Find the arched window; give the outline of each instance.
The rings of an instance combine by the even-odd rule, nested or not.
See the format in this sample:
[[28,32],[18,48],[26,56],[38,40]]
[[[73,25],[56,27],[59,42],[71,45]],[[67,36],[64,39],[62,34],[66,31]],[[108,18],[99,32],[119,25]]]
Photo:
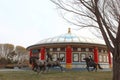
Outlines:
[[99,61],[102,62],[102,55],[99,55]]
[[65,53],[59,53],[59,57],[61,58],[64,57],[62,62],[66,62],[64,61],[66,60]]
[[79,53],[73,53],[73,62],[79,62]]
[[109,62],[109,59],[107,55],[107,62]]
[[103,56],[103,59],[105,63],[106,61],[106,56]]
[[82,61],[86,61],[84,60],[85,56],[85,53],[81,53],[81,58],[80,56],[81,60]]
[[53,60],[54,61],[56,61],[58,57],[57,54],[58,53],[54,53],[52,54]]

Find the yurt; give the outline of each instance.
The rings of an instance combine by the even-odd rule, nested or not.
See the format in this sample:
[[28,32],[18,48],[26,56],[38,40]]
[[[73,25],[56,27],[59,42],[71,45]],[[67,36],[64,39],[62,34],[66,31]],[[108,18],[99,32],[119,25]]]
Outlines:
[[111,68],[112,63],[111,56],[111,55],[108,49],[107,48],[105,43],[104,40],[101,40],[96,38],[92,38],[84,37],[84,35],[81,35],[72,33],[70,28],[69,28],[67,33],[62,34],[54,37],[50,37],[46,39],[41,40],[37,43],[29,46],[27,47],[27,51],[28,49],[30,53],[30,57],[34,57],[35,56],[37,57],[41,60],[46,60],[47,57],[46,54],[49,53],[52,55],[53,59],[54,60],[55,60],[60,57],[64,57],[64,59],[61,63],[64,67],[69,69],[76,68],[84,68],[85,66],[86,65],[84,60],[82,59],[89,56],[92,56],[93,60],[97,63],[98,63],[104,68]]

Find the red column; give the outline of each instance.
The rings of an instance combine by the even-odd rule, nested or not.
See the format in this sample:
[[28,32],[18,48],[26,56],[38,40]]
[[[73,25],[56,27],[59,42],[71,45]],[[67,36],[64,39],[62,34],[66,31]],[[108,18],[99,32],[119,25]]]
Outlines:
[[111,55],[110,51],[108,51],[108,55],[109,65],[110,69],[112,66],[112,62]]
[[32,57],[32,49],[30,49],[29,57]]
[[72,65],[71,67],[72,63],[72,49],[70,45],[69,44],[66,48],[66,68],[72,68]]
[[94,49],[94,60],[98,65],[98,48],[96,46]]
[[[29,60],[32,56],[32,49],[30,49],[29,58],[30,56]],[[29,66],[33,69],[34,66],[32,62],[30,63],[29,61],[30,65]]]
[[45,48],[43,46],[40,51],[41,56],[41,60],[45,60]]

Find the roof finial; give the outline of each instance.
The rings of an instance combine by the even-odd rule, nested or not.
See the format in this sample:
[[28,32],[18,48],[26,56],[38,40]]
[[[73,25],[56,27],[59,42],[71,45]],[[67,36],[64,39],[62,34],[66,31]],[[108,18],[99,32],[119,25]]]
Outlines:
[[71,33],[71,28],[68,28],[68,33]]

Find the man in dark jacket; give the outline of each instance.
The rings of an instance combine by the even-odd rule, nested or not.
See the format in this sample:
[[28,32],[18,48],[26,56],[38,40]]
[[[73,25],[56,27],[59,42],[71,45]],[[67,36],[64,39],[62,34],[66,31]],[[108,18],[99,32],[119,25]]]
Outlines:
[[90,61],[93,62],[94,62],[93,58],[91,57],[93,56],[89,56]]

